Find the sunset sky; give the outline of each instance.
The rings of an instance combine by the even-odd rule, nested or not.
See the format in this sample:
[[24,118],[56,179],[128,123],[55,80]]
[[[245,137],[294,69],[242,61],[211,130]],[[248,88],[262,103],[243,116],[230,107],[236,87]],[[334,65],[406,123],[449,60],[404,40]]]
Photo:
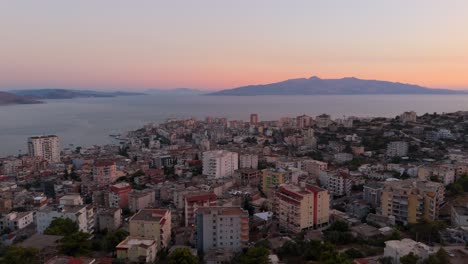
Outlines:
[[355,77],[412,83],[430,87],[459,89],[468,88],[468,0],[395,0],[387,1],[365,0],[290,0],[238,0],[234,1],[212,0],[159,1],[155,0],[69,0],[0,0],[0,89],[37,88],[134,89],[190,87],[204,89],[220,89],[252,84],[270,83],[292,78],[316,76],[327,78]]

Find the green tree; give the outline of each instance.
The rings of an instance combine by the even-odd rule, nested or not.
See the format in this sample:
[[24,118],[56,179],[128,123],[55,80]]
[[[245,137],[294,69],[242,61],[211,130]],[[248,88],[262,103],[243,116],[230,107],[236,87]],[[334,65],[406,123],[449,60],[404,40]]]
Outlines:
[[267,264],[268,262],[268,258],[269,252],[267,248],[263,247],[250,247],[246,252],[241,255],[240,259],[240,263],[243,264]]
[[349,258],[352,259],[361,258],[365,257],[363,253],[358,250],[354,249],[355,248],[351,248],[347,250],[343,253]]
[[451,262],[450,257],[446,251],[442,248],[441,248],[434,254],[432,254],[422,263],[427,264],[450,264]]
[[253,205],[252,206],[251,198],[246,197],[245,199],[244,197],[243,208],[243,209],[248,211],[250,216],[251,216],[255,213],[255,209]]
[[403,264],[417,264],[419,260],[419,256],[415,255],[412,251],[410,254],[403,256],[400,259],[400,263]]
[[66,236],[62,239],[60,248],[62,253],[71,256],[78,256],[87,255],[90,253],[92,246],[90,239],[89,241],[90,236],[88,233],[80,232],[76,232],[74,233]]
[[198,258],[197,257],[192,255],[189,249],[185,248],[177,248],[179,249],[175,249],[169,256],[168,259],[168,263],[171,264],[198,264],[199,262]]
[[101,248],[107,251],[108,252],[112,252],[118,244],[126,238],[129,234],[128,232],[122,229],[117,229],[119,230],[109,232],[107,233],[102,241]]
[[6,250],[3,255],[3,259],[0,259],[0,264],[13,264],[18,263],[39,264],[40,262],[38,256],[39,251],[37,249],[31,248],[25,248],[17,246],[11,246],[6,249]]
[[49,226],[44,232],[44,234],[49,235],[54,235],[65,236],[70,235],[76,232],[78,232],[79,229],[77,224],[70,219],[66,218],[65,219],[61,218],[58,218],[53,220]]

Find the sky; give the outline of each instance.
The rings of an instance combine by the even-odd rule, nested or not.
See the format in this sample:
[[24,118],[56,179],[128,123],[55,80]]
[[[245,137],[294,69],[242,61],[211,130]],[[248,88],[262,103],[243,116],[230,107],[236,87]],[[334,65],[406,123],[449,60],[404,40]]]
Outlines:
[[178,1],[140,0],[136,1],[120,0],[0,0],[0,90],[35,88],[72,88],[104,90],[109,89],[143,90],[153,88],[171,88],[186,87],[202,89],[221,89],[253,84],[271,83],[288,79],[315,76],[326,78],[354,77],[411,83],[429,87],[459,89],[468,88],[468,0],[397,0],[387,1],[365,0],[294,0],[290,1],[278,0],[192,0]]

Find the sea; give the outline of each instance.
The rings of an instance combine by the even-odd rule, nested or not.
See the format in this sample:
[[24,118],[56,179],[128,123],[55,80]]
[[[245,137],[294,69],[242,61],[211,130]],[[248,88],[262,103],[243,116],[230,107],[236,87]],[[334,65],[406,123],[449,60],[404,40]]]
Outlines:
[[468,95],[331,95],[309,96],[211,96],[195,95],[191,96],[149,95],[139,96],[116,97],[110,98],[82,98],[62,100],[45,100],[46,104],[0,106],[0,156],[23,154],[27,152],[27,137],[38,135],[55,134],[59,136],[62,148],[70,148],[109,144],[115,141],[108,135],[115,134],[123,134],[128,131],[137,129],[150,122],[162,122],[169,118],[203,118],[207,116],[225,117],[231,120],[248,120],[251,113],[257,113],[260,120],[273,120],[288,116],[292,117],[304,114],[314,116],[324,113],[330,114],[334,119],[348,116],[371,117],[393,117],[405,111],[415,110],[419,116],[425,113],[438,113],[460,111],[468,111]]

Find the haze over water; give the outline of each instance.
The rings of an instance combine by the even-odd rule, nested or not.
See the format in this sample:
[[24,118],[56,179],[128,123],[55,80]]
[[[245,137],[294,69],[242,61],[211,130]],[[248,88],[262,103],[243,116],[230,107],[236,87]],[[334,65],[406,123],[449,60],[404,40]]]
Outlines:
[[286,116],[293,117],[302,114],[315,116],[322,113],[328,113],[335,118],[345,116],[376,116],[393,117],[405,111],[414,110],[419,115],[429,112],[452,112],[462,110],[468,110],[468,95],[358,95],[354,96],[344,95],[306,96],[259,96],[247,97],[225,96],[140,96],[105,98],[87,98],[67,100],[47,100],[47,104],[29,105],[17,105],[0,107],[0,155],[17,154],[27,152],[26,144],[27,138],[34,135],[49,134],[55,134],[60,137],[62,147],[68,147],[70,143],[76,146],[89,146],[95,144],[102,145],[112,142],[108,134],[123,133],[138,128],[149,122],[161,122],[168,118],[177,117],[188,118],[193,116],[199,118],[209,116],[226,117],[231,120],[236,119],[248,120],[250,113],[258,113],[260,120],[271,120]]

